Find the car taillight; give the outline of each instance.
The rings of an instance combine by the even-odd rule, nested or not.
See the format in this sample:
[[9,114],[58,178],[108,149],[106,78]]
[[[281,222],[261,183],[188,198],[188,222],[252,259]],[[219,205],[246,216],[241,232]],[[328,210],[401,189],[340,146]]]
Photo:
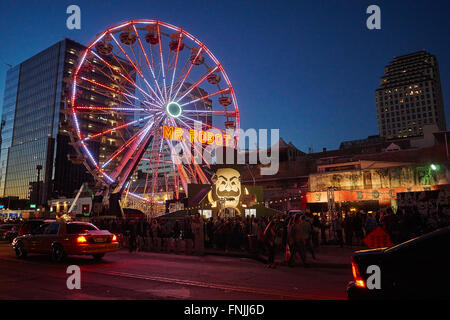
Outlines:
[[78,236],[76,241],[78,242],[76,243],[86,243],[87,241],[86,237],[82,236]]
[[359,271],[358,267],[353,258],[352,259],[352,268],[353,278],[354,276],[356,286],[363,288],[365,288],[365,283],[359,272]]
[[117,240],[117,236],[115,235],[113,235],[111,241],[116,242]]

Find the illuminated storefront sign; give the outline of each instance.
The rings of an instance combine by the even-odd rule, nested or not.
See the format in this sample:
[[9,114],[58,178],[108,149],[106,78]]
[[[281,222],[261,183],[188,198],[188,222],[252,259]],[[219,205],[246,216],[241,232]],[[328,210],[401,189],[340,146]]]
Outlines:
[[212,144],[219,146],[229,146],[231,137],[230,135],[224,134],[218,132],[216,133],[209,131],[207,131],[192,129],[189,130],[178,127],[169,127],[164,125],[162,129],[163,131],[163,139],[168,139],[178,141],[186,141],[187,138],[191,143]]
[[[391,200],[397,199],[397,193],[408,192],[416,192],[430,190],[440,190],[442,186],[436,185],[429,186],[418,186],[404,187],[384,188],[374,189],[352,190],[338,190],[334,192],[334,197],[336,202],[366,201],[369,200],[377,200],[380,205],[391,205]],[[307,198],[307,203],[327,203],[327,191],[317,191],[315,192],[307,192],[306,196]]]

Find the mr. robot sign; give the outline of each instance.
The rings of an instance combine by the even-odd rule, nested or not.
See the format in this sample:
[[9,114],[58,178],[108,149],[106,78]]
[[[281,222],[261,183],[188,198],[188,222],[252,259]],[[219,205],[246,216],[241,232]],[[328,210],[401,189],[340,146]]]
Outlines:
[[213,207],[218,207],[220,210],[224,208],[231,208],[236,210],[240,213],[238,208],[240,201],[242,190],[240,178],[240,174],[237,170],[230,168],[222,168],[218,169],[212,178],[214,184],[211,190],[208,194],[208,199]]

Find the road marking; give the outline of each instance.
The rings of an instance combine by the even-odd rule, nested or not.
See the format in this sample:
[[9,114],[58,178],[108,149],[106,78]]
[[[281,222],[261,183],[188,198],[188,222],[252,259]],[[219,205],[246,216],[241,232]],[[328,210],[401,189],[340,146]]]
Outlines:
[[234,286],[230,285],[209,283],[191,280],[153,276],[113,271],[104,271],[100,272],[98,271],[86,270],[87,272],[101,274],[137,279],[153,281],[174,284],[215,289],[227,291],[232,291],[244,293],[249,293],[262,295],[277,296],[295,299],[324,299],[328,300],[335,299],[339,299],[338,297],[320,296],[308,294],[306,296],[279,290],[272,290],[260,288],[255,288],[239,286]]
[[[342,299],[341,297],[317,295],[307,293],[303,295],[297,292],[293,293],[275,289],[275,290],[230,285],[209,283],[191,280],[145,275],[122,272],[114,271],[98,271],[86,269],[86,267],[90,267],[90,265],[85,265],[81,272],[86,272],[106,275],[123,277],[133,279],[137,279],[151,281],[189,286],[206,288],[227,291],[231,291],[243,293],[248,293],[261,295],[276,296],[293,299],[331,300]],[[43,263],[12,258],[0,257],[0,260],[3,260],[17,263],[37,265],[43,265]],[[53,266],[58,267],[58,265],[50,264],[44,264],[47,266],[51,267]]]

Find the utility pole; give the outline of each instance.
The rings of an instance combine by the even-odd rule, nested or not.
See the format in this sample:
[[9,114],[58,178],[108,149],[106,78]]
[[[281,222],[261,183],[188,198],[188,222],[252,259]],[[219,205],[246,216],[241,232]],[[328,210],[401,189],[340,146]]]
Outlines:
[[444,135],[445,139],[446,151],[446,159],[449,160],[449,153],[448,146],[447,137],[447,133],[445,130]]
[[39,207],[41,203],[40,198],[40,170],[42,170],[42,165],[37,165],[36,168],[38,172],[37,179],[37,207]]
[[328,212],[329,210],[330,216],[330,239],[335,237],[334,236],[334,227],[333,225],[334,219],[336,215],[336,210],[334,192],[337,188],[334,186],[329,186],[327,190]]

